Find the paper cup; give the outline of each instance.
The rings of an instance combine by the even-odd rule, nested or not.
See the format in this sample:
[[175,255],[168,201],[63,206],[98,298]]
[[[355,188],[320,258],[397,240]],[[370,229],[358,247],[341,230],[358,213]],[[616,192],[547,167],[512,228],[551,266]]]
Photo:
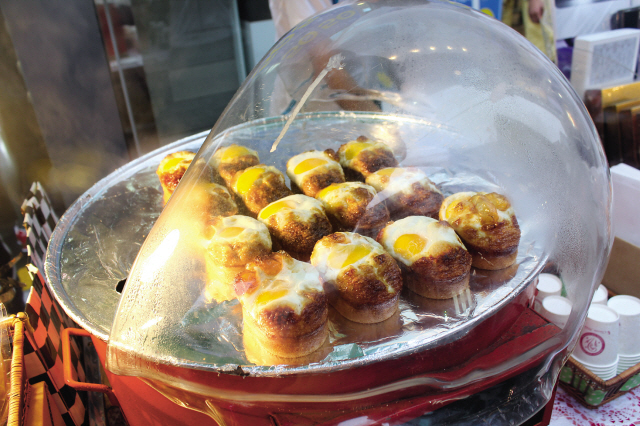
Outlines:
[[598,304],[594,304],[589,307],[587,318],[573,354],[579,361],[583,361],[593,366],[607,367],[617,361],[618,353],[619,315],[612,309],[604,305]]
[[619,354],[620,361],[622,362],[635,364],[640,363],[640,354],[633,355],[629,355]]
[[619,355],[618,373],[619,372],[624,371],[630,368],[635,366],[640,363],[640,354],[636,354],[638,355],[631,356]]
[[613,296],[607,303],[607,306],[617,312],[620,318],[619,345],[618,350],[620,354],[627,355],[635,355],[640,354],[640,299],[632,296],[625,295]]
[[542,308],[540,313],[544,318],[553,323],[562,329],[565,326],[572,309],[572,302],[568,299],[562,296],[556,295],[545,297],[542,303]]
[[577,361],[581,363],[586,368],[599,377],[604,380],[608,380],[618,374],[618,370],[619,366],[617,357],[613,363],[606,365],[600,366],[591,364],[586,361],[580,359],[576,357],[574,357]]
[[539,313],[542,313],[542,302],[547,297],[555,295],[560,295],[562,290],[562,282],[560,278],[552,274],[542,273],[538,275],[538,282],[536,286],[536,294],[534,302],[534,310]]
[[603,285],[601,283],[595,292],[591,302],[593,304],[601,304],[606,305],[607,303],[608,296],[608,292],[607,288]]

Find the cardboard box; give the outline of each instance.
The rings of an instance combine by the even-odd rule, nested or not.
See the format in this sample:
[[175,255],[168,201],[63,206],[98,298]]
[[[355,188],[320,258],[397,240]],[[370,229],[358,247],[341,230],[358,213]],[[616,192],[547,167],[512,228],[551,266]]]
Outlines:
[[629,166],[625,164],[620,164],[611,168],[611,174],[613,190],[613,211],[612,224],[615,237],[623,240],[639,248],[640,245],[640,170]]
[[602,282],[612,293],[630,295],[640,298],[640,248],[619,238],[615,238],[607,268]]

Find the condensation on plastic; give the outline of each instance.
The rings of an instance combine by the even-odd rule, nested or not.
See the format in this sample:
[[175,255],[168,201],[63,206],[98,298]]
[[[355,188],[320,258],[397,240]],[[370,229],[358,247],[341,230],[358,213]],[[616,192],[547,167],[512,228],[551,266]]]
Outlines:
[[[559,363],[574,343],[591,295],[602,275],[611,243],[611,195],[609,171],[595,131],[583,106],[564,77],[547,58],[516,33],[495,20],[461,6],[445,2],[367,1],[339,6],[301,23],[276,44],[243,84],[204,143],[190,169],[148,235],[133,265],[111,329],[107,354],[107,369],[117,374],[131,375],[154,381],[166,380],[157,370],[140,368],[149,362],[228,373],[239,367],[251,377],[277,377],[308,372],[320,374],[354,366],[367,365],[414,351],[426,350],[456,340],[509,303],[533,281],[535,274],[549,262],[555,264],[574,307],[555,350],[548,354],[535,374],[517,388],[533,390],[512,400],[498,397],[487,408],[496,424],[523,421],[547,401]],[[310,366],[248,366],[240,343],[238,307],[233,303],[206,305],[202,302],[202,249],[197,247],[198,227],[185,207],[203,175],[204,166],[219,146],[239,142],[259,151],[261,162],[283,169],[287,158],[305,150],[333,148],[362,134],[387,142],[401,158],[401,165],[421,167],[447,195],[461,189],[496,190],[510,198],[523,231],[515,275],[494,281],[489,290],[470,293],[468,307],[446,318],[435,306],[413,306],[404,299],[399,330],[372,341],[342,342],[340,330],[332,329],[332,354]],[[306,102],[301,101],[330,56],[342,56],[343,70],[359,89],[346,92],[322,80]],[[496,377],[525,358],[513,358],[491,370],[473,374],[454,383],[438,383],[442,388],[455,389],[475,380]],[[268,152],[286,123],[288,113],[302,107],[274,153]],[[356,105],[377,105],[381,111],[377,113],[342,110],[347,100]],[[105,267],[114,278],[123,276],[126,269]],[[488,409],[510,404],[515,408],[506,413]],[[520,356],[533,357],[543,352],[542,346]],[[88,220],[88,228],[101,226]],[[309,401],[321,396],[308,395]]]

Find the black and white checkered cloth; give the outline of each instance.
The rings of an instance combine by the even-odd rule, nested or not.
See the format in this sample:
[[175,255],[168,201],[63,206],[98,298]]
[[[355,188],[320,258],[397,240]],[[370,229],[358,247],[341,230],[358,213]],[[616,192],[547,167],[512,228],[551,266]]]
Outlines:
[[24,201],[21,207],[24,217],[24,223],[27,234],[27,243],[28,253],[31,258],[31,262],[41,271],[43,270],[46,252],[49,239],[58,220],[58,218],[51,206],[51,202],[39,182],[34,182],[31,187],[28,195]]
[[[28,382],[32,384],[42,381],[46,382],[48,390],[56,404],[67,426],[79,426],[85,424],[85,408],[87,404],[86,392],[79,392],[65,384],[63,372],[63,364],[60,334],[63,328],[73,326],[73,322],[60,308],[50,294],[46,286],[43,286],[39,275],[34,275],[34,289],[30,295],[26,306],[26,310],[33,333],[27,332],[25,341],[24,352],[25,369]],[[82,357],[81,346],[72,338],[70,344],[71,361],[73,378],[81,382],[85,380],[84,370],[81,361]]]
[[[32,384],[44,381],[67,426],[82,426],[88,423],[86,416],[87,397],[86,392],[78,392],[64,383],[61,340],[60,336],[63,329],[69,327],[78,327],[64,311],[52,296],[42,274],[48,241],[58,219],[46,194],[39,183],[34,183],[27,198],[22,205],[25,227],[27,231],[27,246],[32,264],[27,266],[33,281],[33,286],[25,308],[33,333],[27,327],[24,351],[25,370],[28,382]],[[84,381],[85,377],[82,361],[81,345],[71,338],[72,375],[75,380]]]

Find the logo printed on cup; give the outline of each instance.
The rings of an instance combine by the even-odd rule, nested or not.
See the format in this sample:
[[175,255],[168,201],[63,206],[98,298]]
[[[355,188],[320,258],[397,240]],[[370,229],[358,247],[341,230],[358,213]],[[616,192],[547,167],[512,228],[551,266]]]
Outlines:
[[605,347],[605,343],[603,338],[596,334],[588,332],[584,332],[580,340],[580,345],[585,354],[592,356],[596,356],[600,354],[604,351]]

